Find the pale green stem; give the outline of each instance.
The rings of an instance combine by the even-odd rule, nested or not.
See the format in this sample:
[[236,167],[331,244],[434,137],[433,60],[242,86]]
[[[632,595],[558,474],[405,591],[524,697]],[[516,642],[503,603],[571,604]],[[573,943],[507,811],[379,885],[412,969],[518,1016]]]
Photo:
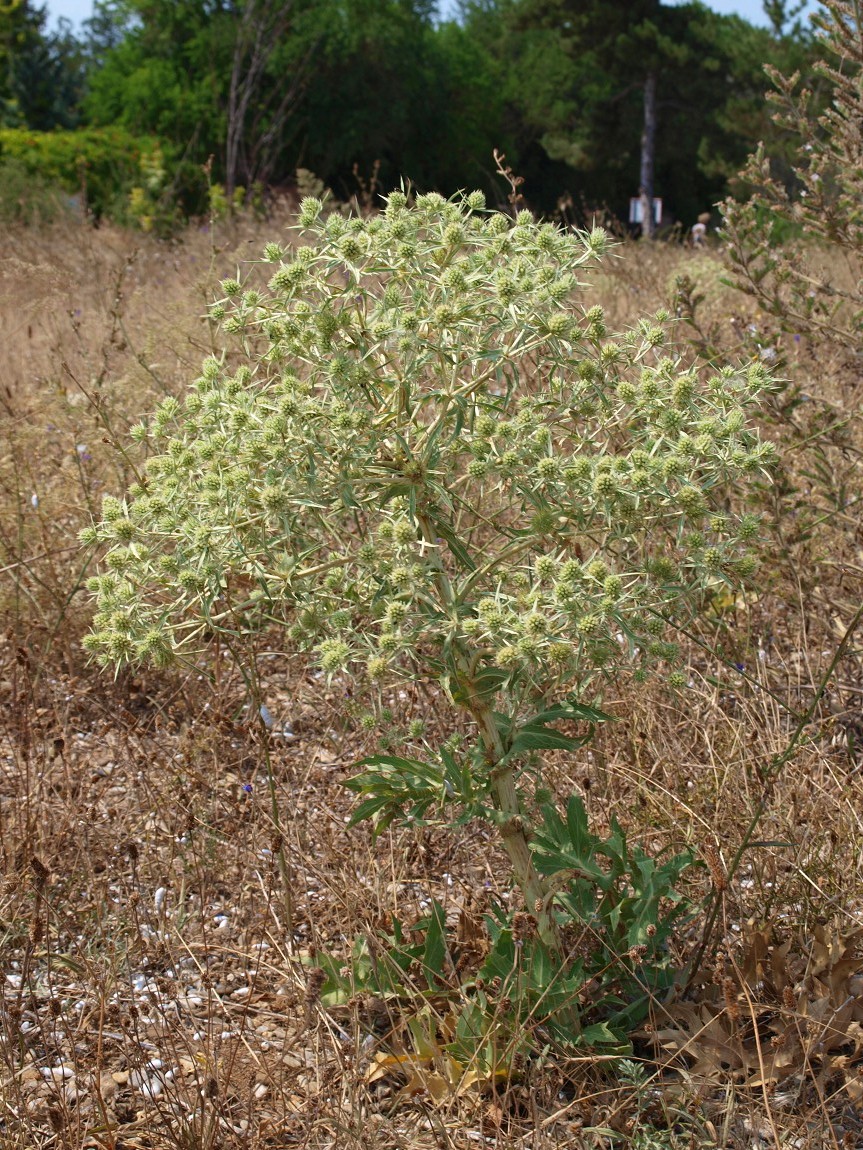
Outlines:
[[[547,897],[545,886],[535,866],[529,842],[529,825],[522,813],[515,778],[515,764],[506,761],[506,750],[491,707],[485,699],[477,694],[471,669],[471,653],[462,640],[456,639],[454,643],[454,661],[459,697],[464,700],[460,705],[470,713],[477,725],[489,772],[492,799],[501,816],[499,826],[502,842],[513,869],[513,875],[526,900],[529,911],[537,917],[539,935],[543,943],[559,955],[563,952],[560,934]],[[432,550],[436,581],[442,603],[451,613],[456,626],[456,597],[437,550]],[[420,514],[418,518],[423,535],[430,544],[435,538],[431,524]]]
[[[492,710],[485,701],[472,693],[470,680],[462,684],[469,701],[466,705],[477,724],[489,771],[493,801],[501,816],[499,828],[503,844],[513,869],[513,875],[525,898],[529,911],[536,916],[539,936],[545,945],[559,955],[562,951],[562,942],[543,880],[536,869],[529,843],[529,825],[521,811],[513,764],[504,762],[506,753]],[[458,662],[462,664],[463,656],[459,655]]]

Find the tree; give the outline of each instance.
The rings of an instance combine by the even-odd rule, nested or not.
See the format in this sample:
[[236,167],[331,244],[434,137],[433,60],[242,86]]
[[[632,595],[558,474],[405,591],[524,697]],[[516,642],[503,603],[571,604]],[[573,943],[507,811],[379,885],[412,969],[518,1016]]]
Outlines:
[[651,232],[653,191],[661,193],[678,218],[691,220],[726,193],[728,182],[758,139],[777,139],[763,101],[765,61],[786,71],[806,66],[808,43],[793,18],[796,4],[774,0],[772,17],[785,31],[779,36],[693,2],[678,7],[656,0],[464,0],[459,20],[438,21],[432,0],[101,0],[87,29],[88,92],[85,107],[91,122],[160,137],[189,211],[204,208],[203,165],[214,155],[213,177],[227,186],[290,183],[298,166],[311,169],[344,200],[358,190],[356,175],[374,171],[385,186],[407,179],[423,190],[450,192],[465,186],[495,187],[489,161],[494,147],[502,148],[525,180],[533,205],[545,211],[574,186],[588,216],[607,205],[621,215],[631,195],[640,188],[646,232]]
[[[278,85],[268,73],[279,44],[291,30],[294,4],[280,0],[245,0],[237,19],[228,98],[226,132],[225,179],[228,195],[232,196],[241,174],[247,186],[270,175],[276,148],[303,82],[305,66],[295,70]],[[311,51],[307,51],[303,65],[307,64]]]
[[25,0],[6,0],[0,3],[0,124],[11,127],[20,126],[40,130],[75,126],[83,86],[84,62],[81,46],[72,34],[71,23],[62,20],[54,34],[46,32],[47,12]]
[[773,33],[776,38],[782,38],[786,33],[786,26],[791,25],[791,34],[799,36],[802,32],[802,28],[799,18],[807,6],[807,0],[799,0],[795,3],[791,0],[762,0],[762,5],[764,12],[768,19]]
[[640,195],[648,206],[644,216],[644,230],[651,235],[659,77],[667,58],[681,55],[674,42],[661,34],[659,0],[585,4],[567,0],[524,0],[509,7],[508,20],[515,35],[525,35],[524,73],[531,70],[539,81],[545,93],[532,111],[537,120],[546,124],[543,143],[552,158],[563,158],[578,165],[594,163],[601,109],[613,108],[618,112],[625,108],[632,93],[637,92],[641,98],[642,120],[639,173]]
[[476,156],[488,156],[500,137],[487,115],[496,102],[486,55],[472,44],[465,30],[451,23],[437,27],[431,0],[116,0],[99,6],[91,31],[93,69],[87,101],[89,116],[97,124],[119,123],[133,132],[158,134],[199,168],[211,154],[216,156],[215,176],[231,191],[239,184],[286,182],[300,165],[311,168],[345,197],[355,190],[354,165],[367,172],[380,161],[382,180],[397,182],[403,175],[428,188],[445,178],[448,188],[476,180]]
[[231,39],[224,34],[224,11],[201,0],[130,0],[100,8],[100,44],[92,46],[100,66],[90,75],[86,106],[90,121],[97,125],[118,124],[137,134],[152,133],[190,150],[196,158],[206,159],[208,145],[212,145],[220,136],[220,110],[230,69]]
[[551,207],[563,188],[572,186],[588,211],[608,205],[620,215],[636,188],[648,202],[655,186],[679,218],[692,219],[721,197],[755,140],[775,134],[764,104],[764,61],[784,67],[790,57],[806,66],[806,38],[795,34],[779,39],[737,17],[719,15],[698,2],[674,7],[652,0],[592,0],[468,0],[462,14],[467,27],[495,60],[504,94],[506,127],[516,144],[509,158],[527,178],[528,190],[537,206]]
[[309,46],[296,44],[295,25],[305,6],[288,0],[119,0],[101,4],[89,26],[91,53],[101,66],[93,73],[86,107],[95,123],[121,123],[134,132],[153,132],[174,143],[191,160],[202,161],[215,152],[218,159],[218,172],[232,191],[238,182],[268,178],[290,113],[304,79],[303,60],[309,57]]
[[108,53],[119,46],[130,30],[134,17],[126,0],[95,0],[91,17],[84,21],[84,48],[90,68],[94,70],[103,64]]
[[466,29],[453,21],[435,25],[433,6],[425,0],[334,0],[330,18],[324,21],[303,106],[300,143],[303,166],[312,168],[345,198],[357,190],[352,168],[367,172],[377,163],[381,182],[386,185],[406,178],[421,188],[446,190],[489,182],[481,168],[501,139],[497,126],[500,102],[492,60]]

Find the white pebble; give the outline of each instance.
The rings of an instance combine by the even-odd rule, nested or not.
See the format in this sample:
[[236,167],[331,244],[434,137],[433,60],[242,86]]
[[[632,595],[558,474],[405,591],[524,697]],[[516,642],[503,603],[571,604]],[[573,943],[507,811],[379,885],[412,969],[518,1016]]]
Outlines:
[[40,1072],[43,1078],[47,1081],[61,1081],[73,1078],[75,1073],[73,1068],[63,1065],[52,1067],[44,1067],[40,1068]]

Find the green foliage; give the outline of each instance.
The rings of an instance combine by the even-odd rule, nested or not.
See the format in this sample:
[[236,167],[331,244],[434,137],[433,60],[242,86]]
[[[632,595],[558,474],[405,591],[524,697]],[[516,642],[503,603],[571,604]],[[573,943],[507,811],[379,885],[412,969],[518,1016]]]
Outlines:
[[[657,862],[637,848],[631,849],[617,824],[605,841],[590,833],[582,800],[572,797],[564,820],[548,805],[534,840],[536,857],[549,881],[549,895],[568,953],[563,963],[541,943],[533,916],[496,907],[485,919],[487,954],[470,969],[459,961],[459,943],[448,935],[443,905],[433,900],[429,913],[407,930],[396,920],[388,936],[357,940],[347,965],[326,955],[316,957],[328,976],[321,993],[327,1005],[343,1004],[359,992],[403,1000],[420,1008],[426,995],[449,996],[458,1022],[450,1025],[453,1040],[443,1048],[462,1066],[491,1065],[491,1051],[535,1051],[550,1042],[559,1049],[594,1047],[626,1052],[632,1030],[647,1016],[652,998],[669,990],[674,978],[668,943],[677,920],[689,909],[675,888],[693,858],[687,853]],[[580,1012],[584,1015],[583,1027],[573,1024]],[[589,996],[581,1011],[578,1006],[590,986]]]
[[38,130],[74,127],[79,118],[79,107],[84,81],[84,61],[81,46],[71,33],[69,21],[61,21],[58,28],[49,34],[46,30],[47,12],[27,0],[7,0],[0,4],[0,127],[26,127]]
[[659,122],[656,161],[656,191],[679,219],[693,220],[720,197],[755,141],[762,139],[774,145],[778,136],[765,112],[765,61],[783,69],[806,68],[808,48],[804,34],[778,37],[735,16],[722,16],[699,3],[672,6],[653,0],[577,3],[570,0],[515,0],[510,4],[469,5],[467,27],[493,60],[509,114],[506,126],[518,142],[508,158],[526,178],[531,195],[550,208],[563,188],[568,186],[590,208],[608,205],[623,219],[629,197],[637,193],[643,113],[643,86],[650,71],[657,76]]
[[224,163],[225,113],[236,27],[231,5],[214,12],[209,6],[172,0],[136,1],[111,8],[103,5],[97,12],[98,22],[91,26],[90,50],[93,57],[83,109],[89,123],[99,128],[118,127],[134,137],[158,137],[178,161],[172,164],[173,199],[182,215],[203,214],[207,208],[207,182],[203,169],[212,154]]
[[[499,194],[488,166],[493,147],[502,148],[526,182],[532,201],[550,211],[568,189],[588,212],[607,205],[621,218],[638,186],[643,87],[648,73],[658,77],[657,189],[676,216],[689,221],[720,197],[758,138],[787,165],[789,146],[765,113],[763,65],[808,72],[809,42],[799,22],[786,29],[794,5],[772,4],[773,32],[713,12],[702,4],[671,5],[652,0],[576,3],[571,0],[502,0],[464,5],[458,19],[438,19],[429,0],[296,0],[231,0],[215,5],[192,0],[114,0],[98,3],[80,43],[66,26],[48,33],[44,11],[24,1],[0,10],[0,125],[44,130],[73,127],[84,119],[93,127],[120,127],[135,137],[158,137],[170,162],[171,210],[180,216],[204,214],[209,206],[203,169],[213,157],[212,177],[232,195],[237,187],[285,185],[300,165],[313,170],[346,202],[357,192],[357,173],[376,171],[384,186],[408,178],[416,187],[448,190],[479,184]],[[134,205],[142,219],[158,219],[167,207],[160,205]]]
[[412,997],[415,992],[438,991],[448,986],[445,970],[448,947],[444,907],[438,902],[433,900],[429,913],[413,923],[408,931],[398,918],[393,919],[391,931],[373,938],[361,937],[355,940],[348,965],[324,953],[316,955],[316,960],[326,972],[328,980],[321,988],[321,998],[325,1005],[341,1005],[357,992],[370,991],[383,997]]
[[166,185],[168,175],[161,147],[157,146],[150,152],[142,155],[139,166],[139,180],[128,193],[127,215],[130,220],[143,231],[169,235],[179,226],[178,209]]
[[[192,164],[203,165],[212,154],[216,179],[230,188],[226,142],[231,132],[231,86],[249,77],[251,54],[240,68],[237,53],[242,30],[269,21],[286,22],[278,36],[265,36],[269,53],[261,65],[260,79],[242,124],[236,179],[242,184],[287,182],[300,162],[321,175],[345,201],[357,191],[353,170],[368,171],[378,162],[382,179],[393,183],[406,176],[422,185],[456,187],[481,178],[484,160],[502,140],[500,96],[486,55],[458,23],[435,24],[431,7],[420,0],[390,0],[372,5],[355,0],[294,4],[287,19],[285,5],[238,0],[215,9],[186,1],[139,0],[116,11],[115,27],[123,33],[111,43],[109,12],[102,12],[98,66],[91,73],[85,109],[93,124],[118,124],[135,134],[153,134],[167,141]],[[190,180],[180,199],[185,211],[205,211],[204,188]]]
[[12,161],[41,187],[57,187],[72,195],[80,195],[89,211],[96,216],[126,212],[123,198],[141,177],[142,172],[158,153],[158,143],[151,139],[137,139],[120,129],[115,128],[44,132],[8,128],[0,130],[0,159],[5,162]]
[[302,101],[302,119],[314,129],[303,128],[303,164],[318,173],[345,200],[357,190],[351,173],[354,163],[367,170],[374,161],[380,163],[380,180],[388,187],[407,177],[420,188],[456,188],[482,183],[493,147],[507,142],[501,90],[491,57],[463,26],[451,21],[435,25],[428,3],[396,0],[370,5],[357,0],[338,4],[338,18],[322,3],[316,26],[320,44]]
[[589,831],[586,811],[580,797],[572,796],[564,818],[551,806],[543,807],[543,819],[533,840],[533,851],[539,872],[549,879],[549,891],[562,926],[580,931],[594,954],[588,967],[589,976],[598,980],[606,1022],[622,1035],[644,1018],[652,998],[668,990],[674,978],[667,946],[675,923],[687,907],[675,890],[683,873],[694,861],[688,852],[659,862],[637,847],[631,849],[619,824],[613,822],[610,836],[604,841]]
[[[396,818],[403,818],[414,824],[431,821],[430,811],[450,825],[457,825],[479,817],[495,822],[496,813],[492,805],[492,782],[490,770],[479,747],[459,752],[443,745],[430,762],[387,755],[374,755],[356,764],[367,769],[347,782],[350,789],[365,797],[355,810],[351,820],[351,826],[367,819],[374,819],[376,831],[380,832]],[[565,721],[594,724],[612,719],[599,709],[568,700],[524,721],[514,723],[510,715],[494,714],[503,752],[499,765],[529,760],[534,753],[551,750],[574,751],[589,740],[589,734],[576,737],[564,734],[549,724]],[[506,672],[490,668],[475,683],[478,691],[493,694],[507,679]],[[460,808],[443,813],[443,806]]]

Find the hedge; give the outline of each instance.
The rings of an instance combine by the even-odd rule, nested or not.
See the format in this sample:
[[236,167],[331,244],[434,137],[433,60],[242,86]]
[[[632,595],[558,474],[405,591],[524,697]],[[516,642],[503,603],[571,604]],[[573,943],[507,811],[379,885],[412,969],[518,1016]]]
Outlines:
[[0,165],[6,160],[18,161],[40,183],[58,186],[71,195],[80,195],[87,210],[96,217],[124,212],[130,188],[141,181],[141,158],[152,156],[161,146],[156,137],[136,137],[121,128],[108,127],[61,131],[43,132],[12,128],[0,129]]

